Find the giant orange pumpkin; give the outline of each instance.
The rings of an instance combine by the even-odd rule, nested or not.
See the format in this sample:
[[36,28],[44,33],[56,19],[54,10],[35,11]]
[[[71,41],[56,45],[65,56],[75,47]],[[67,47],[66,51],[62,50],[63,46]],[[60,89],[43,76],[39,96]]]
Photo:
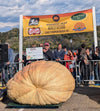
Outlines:
[[22,71],[17,72],[15,76],[10,80],[8,81],[7,86],[7,91],[9,98],[16,102],[23,104],[40,105],[53,104],[57,104],[65,101],[70,98],[70,97],[72,94],[75,87],[75,81],[73,77],[69,71],[68,71],[66,67],[57,62],[47,61],[38,61],[34,62],[29,65],[28,65],[22,69]]

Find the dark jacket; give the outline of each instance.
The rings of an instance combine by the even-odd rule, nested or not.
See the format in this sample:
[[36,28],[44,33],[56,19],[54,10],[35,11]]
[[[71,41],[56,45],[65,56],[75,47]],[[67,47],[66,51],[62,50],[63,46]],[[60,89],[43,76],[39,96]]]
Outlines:
[[53,54],[51,50],[50,49],[46,52],[43,52],[44,58],[44,59],[49,60],[53,60]]
[[54,52],[54,58],[55,60],[60,58],[62,61],[64,58],[65,52],[62,48],[59,52],[57,48]]
[[100,60],[100,52],[98,56],[94,53],[92,53],[92,56],[93,60]]
[[[19,69],[19,63],[18,65],[19,59],[18,61],[19,57],[19,55],[18,53],[15,57],[14,62],[17,62],[16,66],[17,64],[17,69]],[[24,55],[23,54],[22,59],[24,60],[24,64],[23,62],[24,66],[26,66],[26,61],[27,63],[26,58],[26,56]]]

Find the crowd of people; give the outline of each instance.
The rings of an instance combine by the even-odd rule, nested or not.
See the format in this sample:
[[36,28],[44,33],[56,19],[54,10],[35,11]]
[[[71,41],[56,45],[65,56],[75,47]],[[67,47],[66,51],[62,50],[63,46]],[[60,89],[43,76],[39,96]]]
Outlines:
[[[67,69],[71,72],[75,79],[76,75],[76,71],[75,67],[76,68],[75,64],[79,64],[80,62],[80,68],[78,68],[78,71],[82,72],[81,73],[81,80],[89,80],[91,78],[92,79],[96,78],[94,79],[99,80],[94,84],[100,85],[100,81],[99,83],[100,78],[99,67],[99,62],[96,61],[90,62],[90,60],[100,60],[100,52],[99,47],[96,47],[96,51],[94,48],[91,50],[89,49],[91,48],[85,47],[85,44],[82,44],[79,49],[74,50],[70,50],[66,48],[68,47],[64,46],[64,48],[60,42],[57,46],[57,50],[56,48],[53,52],[50,48],[50,43],[46,42],[47,43],[41,44],[43,43],[39,44],[39,47],[43,47],[43,52],[44,60],[52,61],[56,61],[61,63],[61,64],[66,66]],[[8,44],[8,61],[5,65],[5,66],[9,66],[12,65],[10,64],[14,62],[18,62],[20,61],[19,54],[16,55],[14,59],[13,56],[14,58],[13,54],[13,50],[10,48],[10,44]],[[24,65],[24,66],[34,61],[35,60],[26,60],[26,56],[23,51],[23,60],[21,61]],[[37,47],[36,44],[32,44],[32,48]],[[17,68],[18,70],[19,66],[17,63]],[[8,78],[6,75],[6,80],[8,80]],[[92,76],[90,77],[90,72]],[[91,65],[91,69],[90,67]]]

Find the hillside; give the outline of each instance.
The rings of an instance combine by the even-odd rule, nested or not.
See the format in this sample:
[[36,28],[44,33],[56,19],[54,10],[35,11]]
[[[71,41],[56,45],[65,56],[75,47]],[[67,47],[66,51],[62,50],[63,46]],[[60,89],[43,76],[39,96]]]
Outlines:
[[[67,46],[65,47],[70,48],[71,46],[70,39],[72,39],[73,40],[72,45],[72,46],[74,49],[79,47],[82,43],[84,43],[87,45],[85,46],[92,47],[93,43],[93,32],[89,32],[87,33],[83,33],[73,34],[57,35],[46,36],[40,37],[28,37],[24,38],[24,44],[23,46],[25,51],[26,46],[27,47],[31,47],[32,43],[35,43],[38,47],[38,44],[46,42],[46,41],[50,43],[51,44],[51,48],[53,49],[56,48],[56,47],[59,42],[63,44],[63,46]],[[1,33],[0,31],[0,42],[3,43],[8,42],[12,45],[10,46],[15,50],[13,51],[18,51],[19,43],[19,37],[18,39],[19,33],[19,29],[17,28],[13,28],[13,29],[7,32],[6,32]],[[97,29],[98,41],[100,41],[100,26],[97,26]]]

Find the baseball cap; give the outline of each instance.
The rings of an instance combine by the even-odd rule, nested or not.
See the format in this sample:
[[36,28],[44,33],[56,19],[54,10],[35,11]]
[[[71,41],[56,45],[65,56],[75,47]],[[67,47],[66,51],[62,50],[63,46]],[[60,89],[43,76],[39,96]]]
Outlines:
[[44,45],[45,46],[49,46],[50,45],[47,41]]

